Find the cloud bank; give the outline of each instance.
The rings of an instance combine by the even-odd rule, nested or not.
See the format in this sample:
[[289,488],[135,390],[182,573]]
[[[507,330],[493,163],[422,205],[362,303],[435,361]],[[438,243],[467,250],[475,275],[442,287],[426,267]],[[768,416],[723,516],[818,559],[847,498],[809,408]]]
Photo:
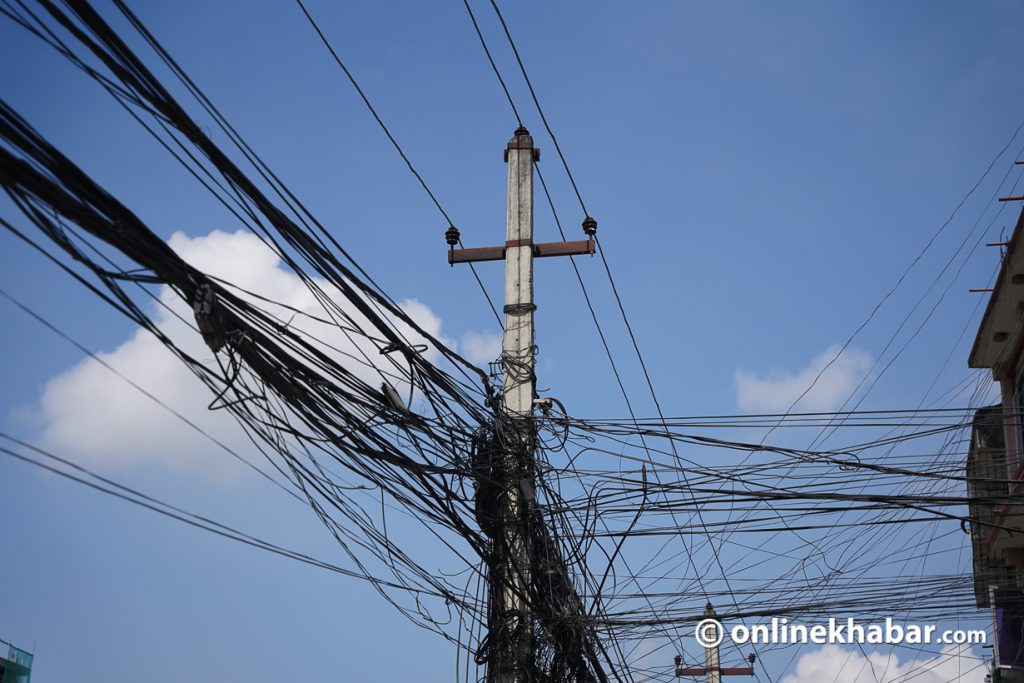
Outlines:
[[797,401],[796,409],[806,411],[827,411],[836,409],[843,403],[869,371],[873,360],[871,354],[866,351],[850,348],[840,353],[841,346],[833,345],[816,356],[803,368],[795,372],[779,369],[775,369],[762,376],[752,372],[736,371],[734,377],[737,393],[737,407],[744,411],[782,412],[788,409]]
[[[199,433],[92,358],[88,358],[46,383],[37,405],[30,411],[41,425],[41,443],[46,447],[89,462],[120,465],[157,464],[174,468],[197,467],[216,475],[232,467],[233,459]],[[111,352],[96,354],[104,363],[135,382],[220,441],[241,452],[255,453],[251,443],[226,410],[207,410],[213,398],[209,389],[149,332],[139,329]],[[298,276],[284,269],[278,257],[254,235],[244,232],[228,233],[217,231],[194,239],[178,232],[168,241],[172,248],[191,264],[206,273],[311,315],[324,316],[322,307]],[[380,384],[380,377],[372,366],[359,364],[362,350],[374,362],[381,357],[375,345],[357,338],[349,339],[334,327],[295,315],[279,306],[260,304],[324,345],[322,349],[372,385]],[[176,316],[192,321],[191,309],[165,286],[158,295],[162,305],[153,307],[153,318],[159,328],[195,359],[212,365],[216,361],[197,333]],[[409,298],[399,305],[423,330],[452,346],[442,335],[442,321],[425,303]],[[488,334],[466,334],[466,352],[476,361],[493,352],[493,341]],[[418,341],[410,330],[403,330],[411,341]],[[436,358],[437,350],[429,349],[426,355]],[[327,283],[319,282],[326,291],[332,291]]]
[[875,651],[865,657],[858,649],[847,649],[834,645],[826,645],[820,649],[802,655],[798,661],[794,674],[785,677],[781,683],[893,683],[897,681],[912,680],[916,683],[984,683],[988,668],[985,661],[963,646],[949,646],[935,655],[921,654],[916,660],[910,657],[902,661],[897,655]]
[[463,356],[473,363],[485,369],[488,363],[496,360],[500,356],[502,347],[502,337],[499,333],[483,332],[470,332],[461,337],[461,347]]

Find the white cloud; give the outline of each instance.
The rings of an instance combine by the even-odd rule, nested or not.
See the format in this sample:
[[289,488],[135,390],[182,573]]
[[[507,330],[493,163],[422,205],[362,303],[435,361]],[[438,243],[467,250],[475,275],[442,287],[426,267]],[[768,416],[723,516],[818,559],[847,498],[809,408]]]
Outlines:
[[[157,462],[170,467],[197,467],[216,476],[226,473],[234,461],[211,442],[90,357],[46,383],[37,406],[32,411],[42,424],[41,442],[48,448],[88,461],[125,465]],[[256,451],[226,410],[208,411],[213,396],[208,388],[150,333],[140,329],[110,353],[96,354],[106,363],[141,386],[218,439],[241,452],[252,455]],[[172,248],[197,269],[303,312],[324,317],[323,308],[299,277],[283,269],[277,256],[254,235],[243,232],[231,234],[217,231],[194,239],[177,232],[169,241]],[[371,342],[347,339],[337,328],[296,315],[290,324],[321,344],[324,352],[340,360],[347,368],[375,387],[381,380],[378,372],[363,361],[360,351],[376,364],[383,358]],[[192,321],[191,308],[166,287],[160,293],[161,306],[155,306],[152,317],[161,330],[189,354],[203,363],[214,364],[213,356],[196,333],[173,314]],[[441,340],[441,320],[424,303],[410,299],[399,304],[425,331]],[[269,304],[259,304],[288,322],[292,312]],[[421,341],[407,328],[402,330],[410,341]],[[427,349],[427,357],[437,359],[437,349]],[[317,281],[328,292],[332,290],[326,282]],[[344,307],[356,320],[361,317]]]
[[858,649],[847,649],[834,645],[826,645],[820,649],[802,655],[797,663],[795,673],[785,677],[781,683],[820,683],[824,681],[838,683],[894,683],[899,680],[912,680],[916,683],[984,683],[988,668],[986,662],[966,647],[952,645],[933,655],[922,654],[916,659],[908,656],[903,662],[895,653],[872,651],[865,657]]
[[470,332],[461,337],[461,346],[464,357],[473,363],[486,369],[487,364],[498,359],[501,353],[502,345],[502,334],[488,332]]
[[797,409],[808,411],[825,411],[835,409],[852,393],[857,385],[868,373],[872,363],[872,355],[866,351],[848,348],[840,354],[840,346],[833,345],[810,361],[806,367],[794,373],[780,368],[773,370],[764,376],[737,370],[734,375],[737,391],[737,405],[743,411],[785,411],[806,391],[806,395],[800,398]]

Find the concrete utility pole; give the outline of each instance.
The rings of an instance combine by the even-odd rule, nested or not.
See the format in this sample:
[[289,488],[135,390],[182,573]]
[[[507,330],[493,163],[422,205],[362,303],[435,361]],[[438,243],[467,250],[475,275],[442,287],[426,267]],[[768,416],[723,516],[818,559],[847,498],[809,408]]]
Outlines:
[[[705,647],[705,654],[706,683],[721,683],[720,658],[720,644],[717,642],[721,626],[714,626],[709,633],[709,637],[715,644],[711,647]],[[715,618],[716,614],[711,604],[709,602],[705,611],[705,617]]]
[[[706,683],[722,683],[722,675],[739,675],[754,676],[753,666],[756,659],[752,653],[748,658],[750,667],[720,667],[720,631],[724,628],[719,621],[717,624],[709,624],[703,631],[704,640],[714,645],[705,645],[705,667],[682,667],[682,658],[678,654],[675,658],[676,677],[690,677],[705,676]],[[710,619],[718,621],[716,612],[709,601],[702,616],[704,620]]]
[[532,625],[528,600],[532,570],[530,549],[525,527],[528,501],[522,499],[533,487],[533,461],[532,426],[527,421],[532,415],[536,383],[535,366],[533,255],[533,168],[535,152],[531,135],[519,128],[505,150],[508,169],[506,232],[504,327],[502,355],[504,410],[514,421],[523,422],[524,429],[519,432],[525,440],[526,462],[512,463],[511,471],[517,473],[529,488],[521,492],[515,481],[507,488],[503,513],[505,540],[508,550],[505,573],[507,582],[500,599],[507,620],[504,626],[516,641],[511,647],[517,670],[497,672],[496,683],[523,683],[527,676],[525,664],[532,661]]
[[497,639],[497,655],[489,661],[488,683],[527,683],[533,679],[533,621],[529,601],[533,572],[532,542],[528,527],[529,515],[534,493],[534,430],[532,421],[536,386],[535,363],[533,259],[537,257],[595,253],[596,222],[588,216],[583,225],[588,238],[582,241],[535,244],[533,240],[533,166],[540,154],[527,130],[520,125],[505,149],[505,160],[508,165],[508,193],[506,219],[506,241],[504,246],[456,249],[460,235],[453,226],[445,233],[449,247],[449,264],[505,259],[504,330],[501,363],[503,378],[503,409],[514,429],[513,445],[506,444],[505,462],[500,469],[504,474],[498,499],[497,530],[489,532],[497,550],[498,566],[493,566],[490,585],[493,617],[488,638]]
[[[505,289],[503,355],[512,363],[503,363],[503,390],[505,411],[512,417],[526,417],[532,414],[535,389],[534,326],[534,314],[536,307],[533,301],[533,173],[534,156],[539,154],[533,147],[532,137],[522,127],[508,144],[505,154],[508,170],[505,267]],[[516,372],[512,365],[518,365],[522,372]]]

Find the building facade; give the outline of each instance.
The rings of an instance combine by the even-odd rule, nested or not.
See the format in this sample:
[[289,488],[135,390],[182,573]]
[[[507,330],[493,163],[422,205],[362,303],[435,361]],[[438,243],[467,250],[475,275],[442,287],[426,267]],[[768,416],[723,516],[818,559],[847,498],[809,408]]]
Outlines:
[[7,657],[0,657],[0,683],[30,683],[33,655],[4,641],[0,642],[8,646]]
[[1024,232],[1024,215],[1022,211],[1005,249],[999,273],[983,316],[968,362],[970,367],[989,370],[1000,388],[1000,403],[976,411],[974,418],[966,468],[976,604],[993,610],[994,632],[994,681],[1024,682],[1024,434],[1021,417],[1024,412]]

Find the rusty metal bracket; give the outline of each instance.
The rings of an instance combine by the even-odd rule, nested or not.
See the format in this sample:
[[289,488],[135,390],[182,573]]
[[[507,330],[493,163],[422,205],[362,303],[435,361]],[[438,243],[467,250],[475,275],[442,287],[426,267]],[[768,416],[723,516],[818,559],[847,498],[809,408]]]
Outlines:
[[580,255],[592,255],[596,253],[596,242],[592,239],[575,241],[539,243],[535,244],[528,240],[512,240],[501,246],[452,249],[448,251],[448,259],[450,264],[459,263],[503,260],[508,248],[527,246],[533,246],[533,256],[539,258],[544,257]]

